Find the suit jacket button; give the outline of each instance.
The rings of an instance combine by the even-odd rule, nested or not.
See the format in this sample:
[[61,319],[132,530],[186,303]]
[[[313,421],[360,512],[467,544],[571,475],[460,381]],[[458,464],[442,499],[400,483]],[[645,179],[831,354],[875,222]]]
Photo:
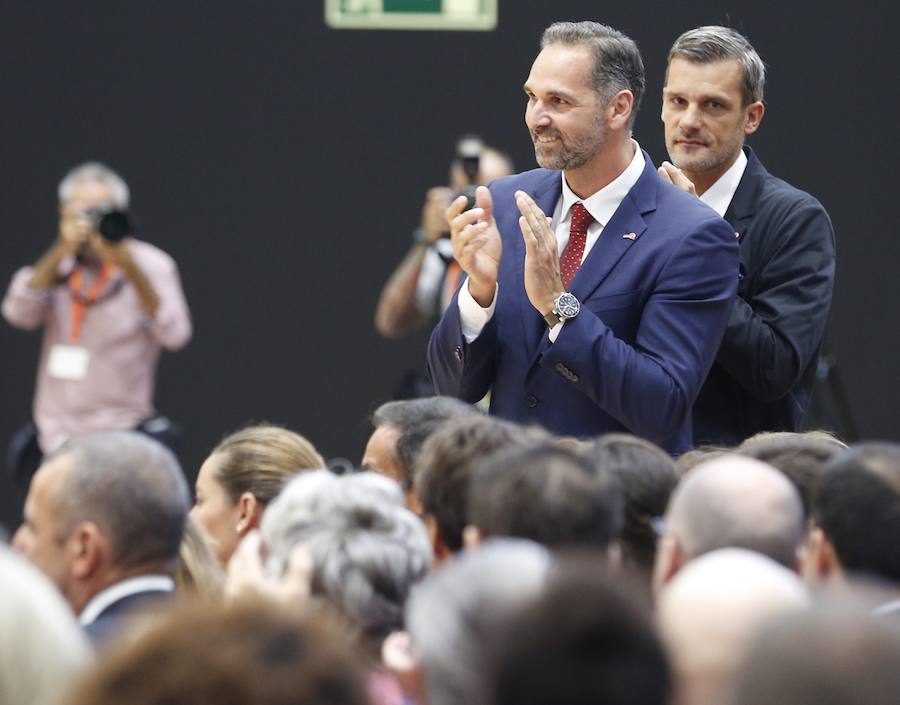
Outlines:
[[525,399],[526,407],[533,408],[537,406],[538,402],[537,398],[533,395],[528,395]]
[[457,346],[454,351],[454,355],[458,361],[462,361],[463,359],[463,350],[461,346]]

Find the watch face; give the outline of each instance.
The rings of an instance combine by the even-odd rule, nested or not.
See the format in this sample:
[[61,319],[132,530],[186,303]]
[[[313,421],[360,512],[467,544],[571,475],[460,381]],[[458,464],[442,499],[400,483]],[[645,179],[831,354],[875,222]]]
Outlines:
[[571,318],[577,315],[580,309],[580,304],[576,297],[570,293],[563,293],[557,300],[556,308],[562,318]]

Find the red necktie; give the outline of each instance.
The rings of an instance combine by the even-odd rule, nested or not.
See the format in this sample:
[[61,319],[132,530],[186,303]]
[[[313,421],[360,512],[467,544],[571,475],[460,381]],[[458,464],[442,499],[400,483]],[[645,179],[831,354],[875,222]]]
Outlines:
[[568,289],[570,283],[580,267],[585,247],[587,230],[593,218],[581,202],[573,204],[571,208],[570,238],[560,257],[560,270],[564,287]]

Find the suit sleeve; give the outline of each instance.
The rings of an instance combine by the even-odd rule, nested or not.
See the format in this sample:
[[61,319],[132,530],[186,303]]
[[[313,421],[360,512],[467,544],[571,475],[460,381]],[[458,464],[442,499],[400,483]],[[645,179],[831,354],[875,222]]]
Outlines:
[[497,330],[496,317],[490,318],[474,341],[467,343],[463,333],[458,302],[458,290],[433,331],[428,345],[426,362],[428,373],[438,394],[452,396],[474,403],[482,399],[490,388],[495,375]]
[[797,382],[818,350],[823,336],[833,290],[835,259],[833,227],[826,212],[816,200],[810,198],[788,209],[785,216],[771,226],[771,233],[761,233],[774,249],[759,271],[749,273],[753,280],[745,298],[735,300],[717,362],[753,396],[762,401],[774,401],[786,395]]
[[567,372],[568,380],[597,405],[635,433],[656,440],[668,439],[682,427],[712,363],[726,325],[738,278],[738,248],[732,229],[722,220],[715,218],[703,221],[684,237],[654,281],[642,310],[633,344],[617,338],[598,316],[584,308],[577,317],[566,322],[556,342],[546,346],[540,365]]

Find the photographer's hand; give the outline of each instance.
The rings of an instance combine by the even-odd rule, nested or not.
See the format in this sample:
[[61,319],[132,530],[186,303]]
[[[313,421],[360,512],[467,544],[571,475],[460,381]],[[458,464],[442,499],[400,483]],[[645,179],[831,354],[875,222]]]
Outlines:
[[117,242],[110,242],[97,233],[92,231],[89,238],[90,246],[103,262],[114,265],[120,269],[124,275],[136,289],[145,313],[151,319],[155,318],[159,305],[159,297],[153,286],[144,273],[131,256],[130,247],[130,237]]
[[59,265],[64,258],[75,255],[87,240],[91,229],[90,220],[81,213],[66,209],[61,209],[60,215],[58,235],[53,244],[35,264],[28,285],[31,289],[44,291],[59,283]]

